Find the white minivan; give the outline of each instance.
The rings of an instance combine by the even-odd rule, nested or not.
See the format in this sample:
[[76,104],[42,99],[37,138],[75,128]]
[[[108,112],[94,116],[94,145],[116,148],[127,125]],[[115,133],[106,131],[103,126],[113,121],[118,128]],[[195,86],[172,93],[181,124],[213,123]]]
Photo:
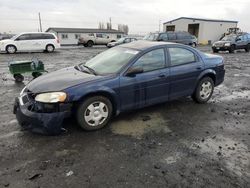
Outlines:
[[55,49],[60,48],[60,44],[58,39],[56,35],[52,33],[32,32],[28,32],[30,33],[23,33],[16,35],[10,39],[2,40],[0,42],[0,51],[3,52],[11,53],[12,54],[21,51],[40,51],[42,50],[48,52],[53,52]]

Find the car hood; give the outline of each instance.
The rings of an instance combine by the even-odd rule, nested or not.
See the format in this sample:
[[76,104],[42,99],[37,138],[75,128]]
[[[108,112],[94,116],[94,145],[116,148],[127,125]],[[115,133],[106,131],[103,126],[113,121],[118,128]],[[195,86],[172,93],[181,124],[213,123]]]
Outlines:
[[231,43],[231,41],[219,41],[215,42],[215,44],[220,44]]
[[79,71],[73,67],[68,67],[70,68],[65,68],[57,71],[46,74],[37,78],[32,81],[26,86],[28,90],[29,90],[34,93],[41,93],[46,92],[61,91],[65,89],[79,84],[86,83],[90,81],[98,80],[106,76],[97,76]]
[[0,43],[6,43],[13,42],[13,40],[9,39],[3,39],[5,40],[0,40]]

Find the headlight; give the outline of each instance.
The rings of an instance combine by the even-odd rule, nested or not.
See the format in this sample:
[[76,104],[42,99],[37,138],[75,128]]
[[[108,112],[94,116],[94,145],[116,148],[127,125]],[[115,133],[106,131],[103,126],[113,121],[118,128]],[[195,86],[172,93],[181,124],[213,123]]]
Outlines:
[[215,43],[213,43],[212,46],[215,46]]
[[53,92],[49,93],[46,93],[38,94],[35,98],[36,101],[46,103],[52,103],[63,102],[65,101],[67,96],[66,93],[62,92]]
[[230,43],[226,43],[223,45],[229,47],[231,44]]

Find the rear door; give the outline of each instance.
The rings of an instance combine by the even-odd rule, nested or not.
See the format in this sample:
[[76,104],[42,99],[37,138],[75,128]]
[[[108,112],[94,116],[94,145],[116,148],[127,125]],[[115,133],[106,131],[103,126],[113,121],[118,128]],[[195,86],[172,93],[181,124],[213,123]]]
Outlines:
[[168,50],[170,62],[170,99],[174,99],[179,97],[188,96],[192,94],[196,86],[196,81],[200,74],[204,69],[204,64],[200,58],[199,58],[195,52],[188,48],[182,47],[169,47]]
[[169,86],[169,70],[166,66],[165,52],[164,48],[159,48],[161,49],[156,49],[148,52],[142,55],[130,68],[142,68],[144,73],[137,74],[133,77],[127,76],[122,76],[120,80],[120,90],[121,104],[122,110],[126,110],[131,109],[138,108],[152,104],[153,104],[168,100]]

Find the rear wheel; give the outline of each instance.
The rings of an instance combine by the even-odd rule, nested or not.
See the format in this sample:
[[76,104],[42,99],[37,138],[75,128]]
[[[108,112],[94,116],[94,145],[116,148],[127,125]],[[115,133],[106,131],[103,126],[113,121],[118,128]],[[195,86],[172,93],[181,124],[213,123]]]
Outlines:
[[250,44],[248,44],[245,49],[246,52],[249,52],[250,50]]
[[20,74],[14,74],[14,78],[16,82],[23,82],[24,78],[24,76]]
[[219,51],[215,49],[213,49],[213,53],[218,53]]
[[193,100],[198,103],[206,103],[211,97],[213,93],[214,87],[214,81],[209,77],[205,77],[203,78],[199,81],[199,82],[193,95],[192,96]]
[[195,42],[190,45],[194,48],[196,48],[196,46],[197,46]]
[[235,51],[235,47],[236,46],[232,45],[229,50],[229,53],[234,53]]
[[33,79],[34,78],[36,78],[42,75],[42,73],[38,72],[32,72]]
[[94,44],[94,42],[92,41],[88,41],[87,43],[87,47],[92,47]]
[[101,96],[97,96],[86,99],[84,102],[82,102],[78,109],[76,114],[78,123],[84,130],[89,130],[87,131],[96,130],[102,128],[108,123],[112,115],[113,107],[112,109],[112,104],[108,98]]
[[46,47],[46,52],[52,53],[55,49],[55,48],[52,44],[48,44]]
[[16,53],[17,49],[14,45],[8,45],[6,48],[6,52],[10,54],[12,54]]

